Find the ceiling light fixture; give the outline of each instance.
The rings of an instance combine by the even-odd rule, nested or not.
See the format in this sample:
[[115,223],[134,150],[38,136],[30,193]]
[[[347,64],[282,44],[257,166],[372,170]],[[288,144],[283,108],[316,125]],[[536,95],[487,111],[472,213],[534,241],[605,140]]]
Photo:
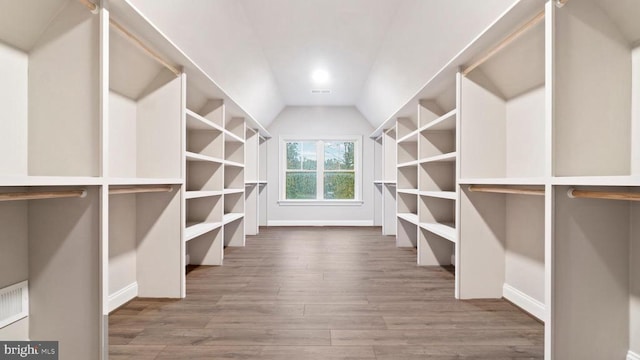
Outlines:
[[329,75],[328,71],[321,69],[317,69],[315,70],[314,70],[311,76],[312,80],[317,84],[324,84],[328,82],[329,80]]

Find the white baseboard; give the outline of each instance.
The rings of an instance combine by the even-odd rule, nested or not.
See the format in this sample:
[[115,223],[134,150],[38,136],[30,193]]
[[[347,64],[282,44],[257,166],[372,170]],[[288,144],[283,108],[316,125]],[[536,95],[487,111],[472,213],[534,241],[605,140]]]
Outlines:
[[630,350],[629,351],[627,355],[626,360],[640,360],[640,355]]
[[541,321],[544,321],[545,315],[545,305],[541,302],[535,299],[521,291],[512,286],[505,283],[503,286],[503,297],[532,315],[537,318]]
[[361,227],[370,226],[374,226],[372,220],[269,220],[267,226],[356,226]]
[[110,313],[119,307],[138,296],[138,286],[137,281],[127,286],[110,295],[108,299],[109,313]]

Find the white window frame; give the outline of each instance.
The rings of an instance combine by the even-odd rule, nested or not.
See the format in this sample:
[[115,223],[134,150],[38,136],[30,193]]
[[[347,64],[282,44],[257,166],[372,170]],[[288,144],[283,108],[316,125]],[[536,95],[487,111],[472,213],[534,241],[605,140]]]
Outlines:
[[[335,205],[358,206],[363,203],[362,198],[362,135],[347,135],[343,136],[279,136],[279,199],[278,203],[281,205],[314,205],[312,206],[325,205],[333,206]],[[316,199],[286,199],[286,154],[286,143],[295,141],[307,142],[312,141],[316,142],[317,182]],[[324,193],[324,143],[333,141],[349,141],[354,142],[354,168],[355,174],[354,195],[354,199],[323,199]]]

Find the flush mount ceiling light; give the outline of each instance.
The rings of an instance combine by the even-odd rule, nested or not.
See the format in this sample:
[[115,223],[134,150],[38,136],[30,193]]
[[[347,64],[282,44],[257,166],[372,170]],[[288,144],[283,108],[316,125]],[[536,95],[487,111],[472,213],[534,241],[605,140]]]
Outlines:
[[323,69],[317,69],[312,72],[311,77],[314,83],[317,84],[326,84],[329,80],[329,76],[330,78],[328,71],[327,71]]

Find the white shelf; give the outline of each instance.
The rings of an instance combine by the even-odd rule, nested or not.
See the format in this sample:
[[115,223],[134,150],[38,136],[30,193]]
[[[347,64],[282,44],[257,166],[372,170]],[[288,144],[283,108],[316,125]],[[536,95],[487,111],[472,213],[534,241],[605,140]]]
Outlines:
[[397,216],[399,218],[409,222],[416,225],[419,225],[419,221],[418,216],[417,214],[409,213],[398,213]]
[[245,140],[242,138],[225,129],[224,131],[225,135],[225,141],[245,143]]
[[546,179],[544,178],[534,177],[536,178],[481,178],[473,179],[475,178],[468,179],[470,178],[459,179],[458,183],[461,185],[546,185]]
[[239,193],[243,193],[244,191],[244,189],[224,189],[223,192],[226,195]]
[[417,142],[418,139],[419,129],[417,130],[415,130],[408,134],[397,140],[397,143],[413,142]]
[[374,180],[374,184],[378,184],[395,185],[396,183],[396,181],[394,180]]
[[406,162],[398,164],[397,163],[397,168],[408,167],[412,166],[416,166],[418,165],[420,161],[416,160],[412,161]]
[[224,164],[228,166],[231,166],[243,168],[245,167],[244,164],[227,160],[224,160]]
[[456,232],[455,225],[451,223],[426,223],[424,222],[419,224],[421,228],[422,228],[432,233],[450,241],[454,243],[456,242]]
[[181,185],[184,183],[182,179],[178,178],[107,178],[106,180],[108,185]]
[[265,180],[261,180],[257,182],[262,185],[265,185],[269,182]]
[[603,186],[640,186],[640,176],[636,175],[632,175],[630,176],[595,176],[573,177],[554,177],[550,180],[553,185],[566,185]]
[[419,191],[416,189],[397,189],[397,192],[400,193],[414,195],[418,195]]
[[229,213],[223,215],[223,222],[225,225],[232,222],[242,218],[244,217],[244,213]]
[[454,131],[456,128],[456,118],[457,110],[455,109],[435,120],[423,126],[420,130],[420,132],[425,131]]
[[224,133],[224,129],[220,126],[208,120],[196,113],[191,110],[187,109],[186,112],[187,117],[186,121],[186,125],[187,129],[192,130],[216,130]]
[[419,195],[427,197],[455,200],[457,199],[457,195],[455,191],[421,191],[420,190]]
[[219,222],[206,222],[204,223],[188,223],[186,227],[184,232],[185,242],[193,239],[221,227],[223,224]]
[[187,161],[211,162],[214,163],[226,163],[225,161],[219,158],[203,155],[191,152],[186,152],[185,157]]
[[88,186],[101,185],[105,182],[102,178],[94,177],[59,177],[37,176],[18,176],[14,177],[10,176],[0,176],[0,186],[60,186],[64,185],[73,186],[80,186],[84,185]]
[[420,160],[419,163],[424,163],[445,162],[455,162],[457,158],[457,152],[451,152],[453,153],[448,153],[431,157]]
[[202,198],[209,197],[220,196],[224,193],[221,191],[187,191],[185,194],[185,199],[189,199]]

